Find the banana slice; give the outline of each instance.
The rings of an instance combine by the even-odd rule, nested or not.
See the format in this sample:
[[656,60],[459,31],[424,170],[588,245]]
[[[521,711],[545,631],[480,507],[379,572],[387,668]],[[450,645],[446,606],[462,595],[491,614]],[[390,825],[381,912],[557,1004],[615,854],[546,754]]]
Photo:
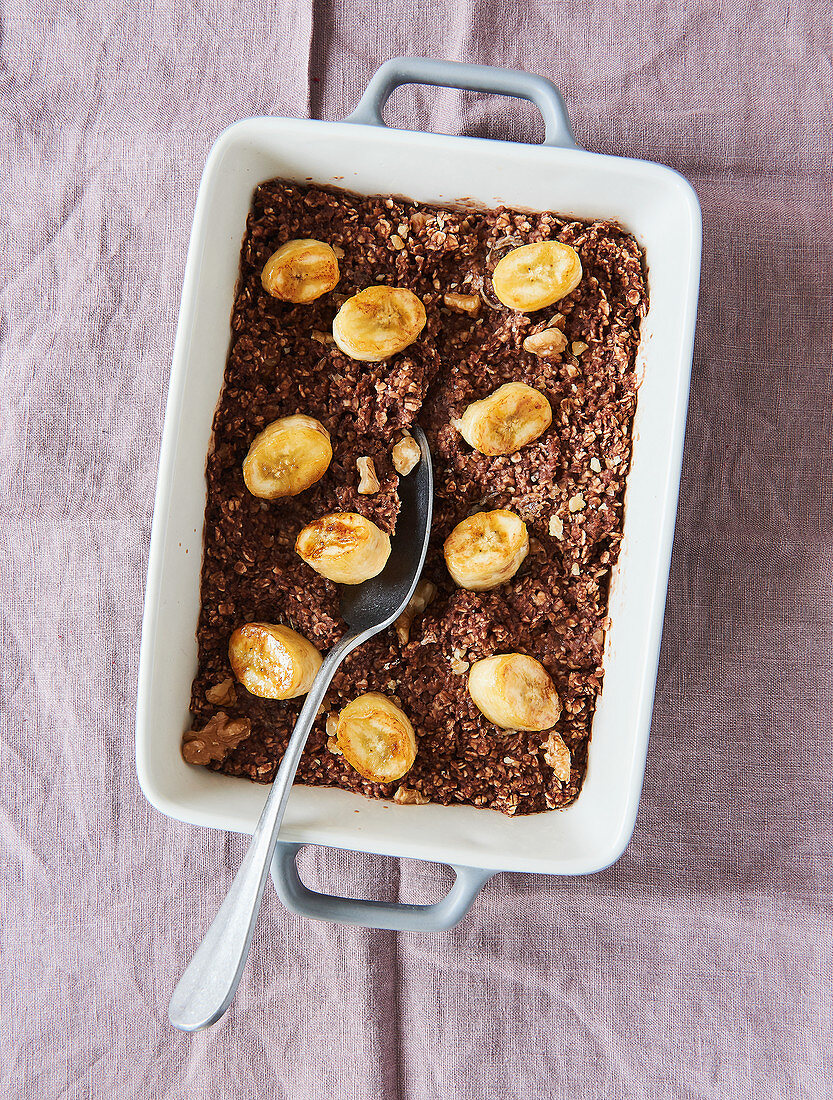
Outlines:
[[358,514],[347,512],[327,515],[306,525],[299,534],[294,548],[303,560],[321,575],[334,582],[346,584],[358,584],[379,574],[387,562],[391,548],[390,537],[370,520]]
[[561,712],[561,704],[552,679],[542,664],[532,657],[517,653],[489,657],[475,662],[471,668],[468,680],[468,689],[473,702],[488,720],[500,728],[527,731],[543,731],[555,726]]
[[405,775],[413,765],[417,750],[414,728],[405,713],[387,697],[379,693],[371,692],[360,696],[341,710],[338,719],[336,738],[345,760],[364,778],[377,783],[393,782]]
[[504,583],[513,577],[528,554],[529,540],[526,525],[514,512],[503,509],[477,513],[460,522],[453,530],[444,543],[444,556],[449,573],[459,587],[473,591],[484,591]]
[[292,303],[305,304],[313,301],[330,291],[337,285],[340,275],[337,257],[330,245],[314,239],[296,239],[286,243],[273,254],[264,266],[261,277],[263,288],[273,297]]
[[229,658],[235,677],[251,694],[268,699],[290,699],[307,693],[322,663],[321,654],[305,637],[288,627],[263,623],[248,623],[234,631],[229,641]]
[[332,459],[333,453],[329,434],[320,422],[309,416],[298,414],[274,421],[256,436],[243,463],[243,479],[250,493],[257,497],[270,500],[296,495],[311,487],[324,475]]
[[409,289],[377,285],[366,288],[345,302],[334,319],[332,331],[335,342],[342,352],[356,360],[368,362],[379,362],[403,350],[416,340],[426,323],[426,313],[422,301]]
[[552,409],[545,395],[531,387],[519,382],[511,382],[501,386],[490,395],[469,405],[459,420],[452,420],[452,424],[472,447],[485,455],[494,456],[514,453],[543,434],[552,422]]
[[578,285],[582,276],[582,266],[577,252],[570,246],[558,241],[542,241],[515,248],[500,260],[493,273],[493,285],[496,296],[505,305],[512,309],[529,312],[545,308],[562,299]]

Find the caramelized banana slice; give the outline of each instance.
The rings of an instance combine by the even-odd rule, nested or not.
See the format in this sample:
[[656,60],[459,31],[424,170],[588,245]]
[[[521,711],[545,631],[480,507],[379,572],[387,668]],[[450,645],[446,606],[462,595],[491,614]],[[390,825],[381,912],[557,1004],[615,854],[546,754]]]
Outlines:
[[358,584],[379,574],[387,562],[391,548],[390,537],[370,520],[356,513],[334,513],[309,523],[300,531],[294,548],[303,560],[321,575],[334,582],[346,584]]
[[529,540],[526,525],[514,512],[503,509],[477,513],[460,522],[453,530],[444,543],[444,556],[449,573],[458,586],[473,591],[484,591],[504,583],[513,577],[528,554]]
[[341,351],[355,360],[370,362],[379,362],[403,350],[416,340],[426,323],[426,313],[422,301],[408,289],[378,285],[367,288],[345,302],[333,321],[333,337]]
[[290,699],[307,693],[322,663],[321,654],[305,637],[288,627],[263,623],[248,623],[234,631],[229,642],[229,658],[235,677],[251,694],[268,699]]
[[472,447],[485,455],[494,456],[514,453],[543,434],[552,422],[552,409],[545,395],[524,383],[513,382],[502,385],[489,396],[468,406],[459,420],[452,420],[452,424]]
[[414,728],[405,713],[387,697],[379,693],[371,692],[360,696],[341,710],[338,719],[336,739],[344,757],[353,768],[366,779],[379,783],[393,782],[405,775],[413,765],[417,750]]
[[517,653],[494,656],[477,661],[472,665],[468,680],[468,689],[473,702],[488,720],[500,728],[527,731],[543,731],[555,726],[561,712],[561,704],[552,679],[543,665],[532,657]]
[[324,475],[332,459],[333,453],[329,434],[320,422],[309,416],[298,414],[274,421],[255,437],[243,464],[243,477],[248,490],[255,496],[270,500],[296,495],[311,487]]
[[263,287],[271,296],[287,302],[305,304],[313,301],[330,291],[337,285],[340,275],[336,254],[328,244],[312,239],[296,239],[288,242],[279,248],[269,259],[263,269],[261,279]]
[[496,296],[505,305],[512,309],[529,312],[545,308],[562,299],[578,285],[582,276],[582,266],[577,252],[570,246],[558,241],[543,241],[528,244],[512,250],[498,262],[493,273],[493,285]]

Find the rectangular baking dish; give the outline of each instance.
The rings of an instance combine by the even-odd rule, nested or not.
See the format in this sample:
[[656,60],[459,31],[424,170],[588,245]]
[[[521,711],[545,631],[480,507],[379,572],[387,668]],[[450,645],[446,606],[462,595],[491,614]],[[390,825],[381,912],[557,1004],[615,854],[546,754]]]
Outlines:
[[[252,833],[267,794],[265,787],[185,764],[180,754],[180,737],[189,724],[190,685],[197,665],[196,630],[206,488],[204,472],[214,410],[222,384],[242,236],[254,187],[271,177],[343,187],[363,194],[395,194],[431,204],[471,203],[556,211],[582,218],[618,219],[646,250],[651,295],[637,360],[640,383],[622,549],[612,583],[603,690],[594,718],[587,777],[580,798],[568,809],[515,818],[468,806],[399,806],[334,789],[294,787],[273,871],[283,902],[311,915],[386,927],[447,927],[463,914],[482,881],[497,870],[573,875],[599,871],[622,855],[634,827],[646,758],[679,483],[698,291],[701,238],[700,208],[691,186],[674,171],[654,163],[594,154],[576,147],[560,93],[545,79],[507,70],[405,57],[385,63],[373,79],[355,113],[342,123],[268,117],[243,120],[222,133],[210,153],[200,187],[188,254],[163,435],[147,579],[137,706],[137,772],[145,796],[162,812],[192,824]],[[433,907],[410,907],[410,916],[380,903],[353,903],[352,909],[306,891],[298,879],[294,859],[298,846],[309,843],[447,863],[459,868],[456,887],[442,914]],[[545,117],[547,135],[542,146],[389,129],[380,113],[395,86],[418,83],[502,93],[534,101]]]

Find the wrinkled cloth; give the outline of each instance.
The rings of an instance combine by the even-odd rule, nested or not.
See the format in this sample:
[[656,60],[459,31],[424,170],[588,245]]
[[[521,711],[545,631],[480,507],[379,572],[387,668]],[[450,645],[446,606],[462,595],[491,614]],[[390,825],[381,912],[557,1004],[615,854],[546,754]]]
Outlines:
[[[575,1100],[832,1096],[831,891],[833,668],[833,419],[831,397],[833,42],[826,4],[692,0],[383,3],[357,7],[342,0],[72,5],[53,0],[24,0],[5,7],[0,55],[1,414],[0,419],[0,662],[2,1055],[0,1093],[10,1098],[107,1097],[201,1100],[271,1097],[397,1100],[570,1097]],[[702,202],[705,230],[702,289],[678,521],[646,778],[635,834],[624,856],[606,872],[574,879],[504,874],[492,879],[459,929],[435,936],[367,931],[305,921],[285,912],[270,888],[243,983],[230,1013],[210,1031],[189,1037],[166,1023],[168,996],[242,860],[245,839],[166,820],[145,802],[134,775],[133,728],[141,615],[159,442],[188,235],[202,164],[219,131],[251,114],[343,118],[382,59],[403,53],[515,66],[550,77],[563,91],[581,146],[669,163],[691,180]],[[406,89],[395,94],[386,117],[408,127],[539,141],[543,125],[529,104],[444,90]],[[312,886],[383,898],[432,901],[449,888],[450,872],[430,865],[307,848],[301,871]]]

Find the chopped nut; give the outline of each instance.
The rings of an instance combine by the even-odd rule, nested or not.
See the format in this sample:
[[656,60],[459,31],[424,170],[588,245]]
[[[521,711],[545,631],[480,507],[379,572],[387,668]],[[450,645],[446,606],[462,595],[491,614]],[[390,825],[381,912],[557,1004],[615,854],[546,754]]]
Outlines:
[[430,803],[430,799],[415,789],[402,786],[398,788],[393,797],[393,801],[399,804],[406,805],[425,805]]
[[221,761],[251,733],[251,724],[248,718],[230,719],[226,712],[220,711],[210,719],[202,730],[191,730],[184,734],[181,751],[184,760],[191,764],[207,764],[212,761]]
[[572,566],[571,573],[574,576],[580,576],[580,569],[578,563],[574,563]]
[[582,494],[578,493],[571,497],[568,503],[568,507],[571,513],[576,513],[582,510],[586,507],[586,502]]
[[310,334],[312,339],[313,339],[320,343],[327,345],[334,344],[334,339],[332,334],[317,330],[313,330]]
[[234,679],[230,677],[208,689],[205,694],[206,700],[210,703],[217,706],[230,706],[235,704],[237,700]]
[[567,340],[563,333],[558,328],[549,328],[524,338],[523,349],[540,357],[553,357],[561,355],[567,346]]
[[325,727],[325,731],[328,738],[334,738],[336,734],[338,722],[338,716],[336,712],[331,712],[326,719]]
[[550,328],[557,328],[563,330],[566,322],[566,317],[562,313],[558,313],[549,320],[547,327]]
[[450,667],[453,674],[458,675],[464,674],[470,668],[470,662],[455,656],[451,658]]
[[477,316],[480,312],[481,300],[478,295],[471,295],[453,292],[444,294],[444,304],[453,311],[465,313],[473,317]]
[[328,751],[335,755],[343,755],[342,751],[337,742],[336,738],[333,736],[329,736],[326,743]]
[[579,356],[588,349],[589,345],[582,341],[577,341],[571,343],[571,350],[574,356]]
[[378,492],[380,488],[380,482],[376,473],[373,458],[364,456],[357,459],[357,465],[360,476],[358,488],[358,493],[364,495],[372,495]]
[[563,523],[559,516],[555,515],[552,515],[549,520],[549,534],[554,537],[560,540],[563,538],[564,531],[563,528]]
[[399,641],[403,645],[408,642],[411,626],[415,617],[423,613],[436,594],[437,588],[431,581],[421,580],[417,586],[407,605],[394,624]]
[[402,476],[407,476],[420,461],[421,453],[419,443],[408,433],[394,445],[392,452],[392,460],[395,470]]
[[593,472],[600,473],[602,468],[599,460],[596,456],[590,459],[590,467]]
[[396,250],[403,250],[405,247],[405,243],[402,237],[397,234],[393,234],[390,238],[391,243]]
[[561,736],[553,729],[548,735],[546,743],[541,746],[544,752],[544,761],[552,768],[557,779],[564,784],[569,783],[571,766],[571,753]]

